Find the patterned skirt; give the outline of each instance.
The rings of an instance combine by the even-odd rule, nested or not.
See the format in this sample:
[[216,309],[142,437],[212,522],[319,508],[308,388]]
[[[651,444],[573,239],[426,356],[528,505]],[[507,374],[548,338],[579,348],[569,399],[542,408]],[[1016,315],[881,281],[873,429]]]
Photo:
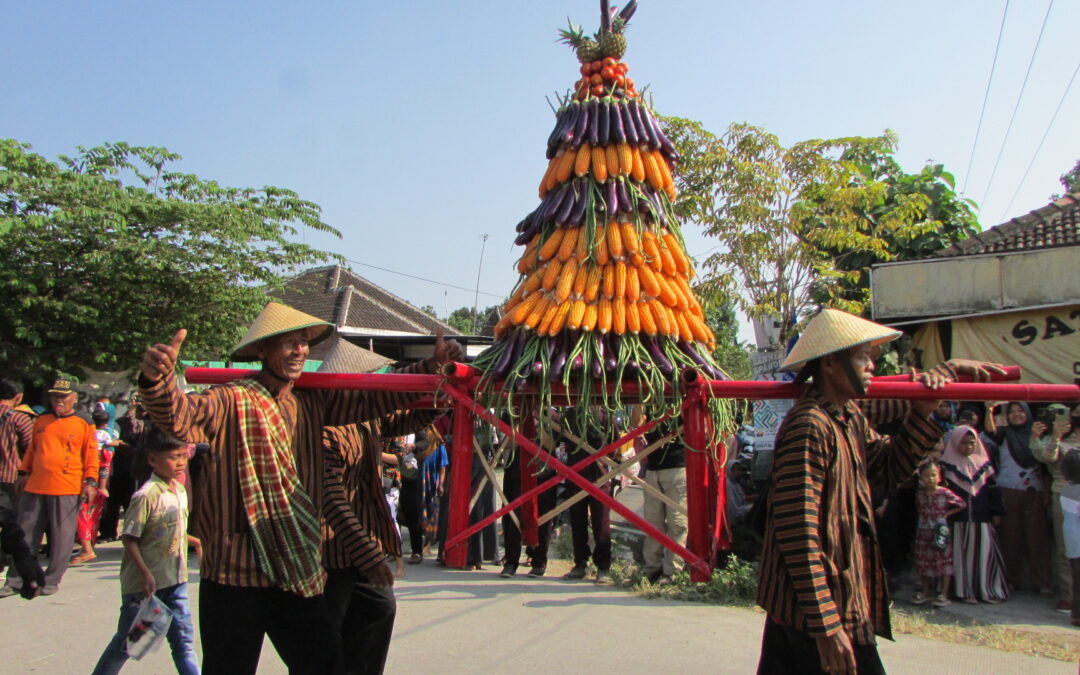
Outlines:
[[954,593],[961,598],[973,597],[984,601],[989,600],[1002,601],[1008,598],[1003,556],[997,542],[997,534],[991,523],[969,522],[954,522],[952,526],[953,530],[953,553],[955,561],[954,586]]
[[945,551],[932,546],[935,533],[935,529],[919,528],[916,532],[914,550],[915,563],[920,576],[933,578],[947,576],[951,576],[953,572],[953,548],[947,546]]

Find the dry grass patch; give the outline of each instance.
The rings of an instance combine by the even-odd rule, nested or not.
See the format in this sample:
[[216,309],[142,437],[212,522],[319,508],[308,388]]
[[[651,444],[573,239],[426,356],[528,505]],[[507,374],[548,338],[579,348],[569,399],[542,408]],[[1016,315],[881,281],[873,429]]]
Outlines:
[[987,624],[976,621],[924,611],[894,608],[891,612],[893,630],[897,633],[907,634],[935,640],[968,645],[989,647],[1001,651],[1043,657],[1066,662],[1075,662],[1080,654],[1080,636],[1048,632],[1040,633]]

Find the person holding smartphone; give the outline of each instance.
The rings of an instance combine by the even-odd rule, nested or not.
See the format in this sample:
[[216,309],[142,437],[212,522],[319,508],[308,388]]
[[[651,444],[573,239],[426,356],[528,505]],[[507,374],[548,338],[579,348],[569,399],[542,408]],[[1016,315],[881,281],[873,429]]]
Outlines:
[[1073,450],[1080,450],[1080,404],[1071,411],[1065,405],[1053,404],[1044,409],[1044,416],[1032,428],[1043,427],[1043,431],[1049,430],[1032,445],[1033,455],[1047,466],[1052,479],[1050,489],[1051,497],[1050,506],[1055,546],[1051,559],[1051,571],[1057,603],[1055,609],[1063,614],[1073,611],[1072,569],[1065,551],[1064,524],[1061,497],[1067,482],[1062,472],[1061,461],[1065,454]]

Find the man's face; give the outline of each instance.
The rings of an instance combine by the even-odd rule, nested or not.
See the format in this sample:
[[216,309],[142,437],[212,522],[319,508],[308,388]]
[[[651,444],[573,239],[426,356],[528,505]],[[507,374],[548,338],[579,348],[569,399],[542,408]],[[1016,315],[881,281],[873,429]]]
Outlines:
[[263,364],[263,368],[283,380],[295,381],[301,374],[310,351],[309,343],[306,330],[299,330],[272,337],[262,341],[258,355]]
[[[834,388],[836,392],[849,399],[863,396],[871,381],[874,369],[874,362],[873,358],[874,348],[868,345],[862,345],[823,358],[823,372]],[[855,377],[862,385],[862,391],[859,391],[851,380],[844,365],[844,359],[849,362]]]
[[950,402],[946,401],[940,401],[935,411],[935,415],[939,420],[948,421],[952,419],[952,408]]
[[49,398],[50,406],[57,416],[64,416],[72,414],[74,411],[75,403],[77,399],[77,394],[73,392],[68,394],[54,393],[50,393]]

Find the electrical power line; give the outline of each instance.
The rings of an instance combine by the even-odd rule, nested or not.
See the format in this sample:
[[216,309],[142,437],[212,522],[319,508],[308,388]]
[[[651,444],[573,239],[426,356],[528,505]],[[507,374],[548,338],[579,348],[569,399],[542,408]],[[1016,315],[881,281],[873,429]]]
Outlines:
[[1022,85],[1021,89],[1018,95],[1010,121],[1008,125],[984,194],[980,204],[984,204],[990,190],[1006,145],[1030,75],[1031,70],[1037,54],[1054,2],[1054,0],[1050,0],[1046,14],[1035,46],[1032,53]]
[[1050,132],[1074,82],[1080,70],[1080,62],[1079,62],[1071,77],[1048,125],[1021,179],[1018,184],[1015,193],[997,221],[1003,222],[1013,204],[1029,174],[1044,143]]
[[406,277],[430,283],[441,286],[445,288],[449,288],[482,294],[483,295],[502,299],[505,295],[486,292],[464,287],[405,273],[399,271],[377,266],[351,259],[345,258],[349,262],[355,264]]
[[988,100],[990,90],[1000,48],[1009,5],[1009,1],[1006,0],[992,63],[977,126],[974,140],[971,152],[969,157],[969,161],[961,194],[966,193],[966,189],[971,175],[971,170]]

